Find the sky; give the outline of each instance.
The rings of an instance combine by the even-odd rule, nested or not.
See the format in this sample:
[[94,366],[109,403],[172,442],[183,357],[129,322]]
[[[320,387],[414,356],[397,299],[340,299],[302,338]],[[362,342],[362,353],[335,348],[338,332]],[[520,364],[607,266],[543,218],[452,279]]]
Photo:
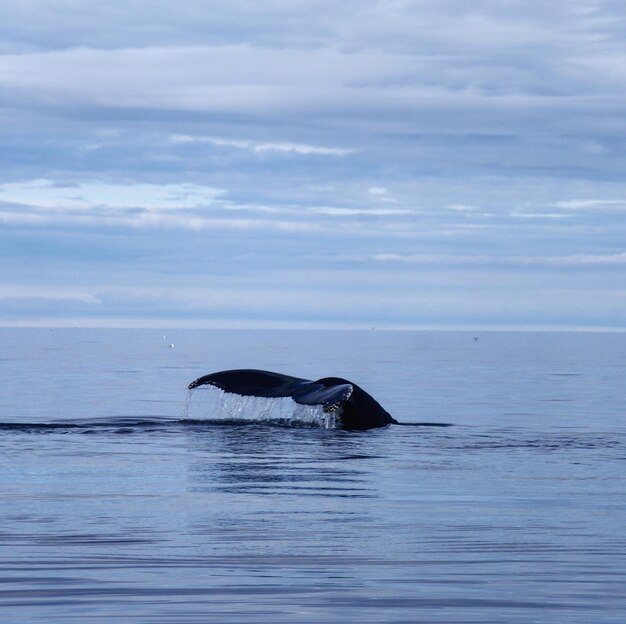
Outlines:
[[625,329],[626,325],[626,6],[622,0],[344,0],[287,0],[171,1],[0,0],[0,325],[96,326]]

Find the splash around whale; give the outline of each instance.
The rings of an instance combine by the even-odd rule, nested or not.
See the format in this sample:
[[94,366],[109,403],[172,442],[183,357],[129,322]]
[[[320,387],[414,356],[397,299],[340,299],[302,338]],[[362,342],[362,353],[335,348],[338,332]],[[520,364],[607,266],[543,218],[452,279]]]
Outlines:
[[337,377],[327,377],[313,381],[262,370],[241,369],[216,372],[206,375],[195,380],[187,387],[191,390],[204,385],[214,386],[227,393],[243,396],[274,398],[290,397],[297,404],[311,406],[321,406],[324,412],[333,414],[340,428],[348,430],[364,430],[398,423],[374,398],[353,382]]

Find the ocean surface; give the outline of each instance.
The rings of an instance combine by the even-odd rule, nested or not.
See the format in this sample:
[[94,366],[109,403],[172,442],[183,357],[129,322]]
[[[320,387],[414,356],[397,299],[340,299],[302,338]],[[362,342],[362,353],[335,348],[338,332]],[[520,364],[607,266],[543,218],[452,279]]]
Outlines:
[[[625,623],[626,619],[626,334],[584,333],[0,329],[0,620],[3,624],[92,622],[157,623],[341,622],[438,623]],[[368,391],[400,422],[436,422],[451,426],[393,426],[362,432],[346,432],[285,416],[285,407],[240,405],[232,416],[206,392],[187,393],[187,384],[200,375],[229,368],[262,368],[310,379],[333,375],[351,379]]]

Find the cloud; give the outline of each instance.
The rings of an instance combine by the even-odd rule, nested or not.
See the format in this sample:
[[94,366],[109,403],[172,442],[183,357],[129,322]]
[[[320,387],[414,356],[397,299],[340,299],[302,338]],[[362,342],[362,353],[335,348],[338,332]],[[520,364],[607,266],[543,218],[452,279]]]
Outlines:
[[604,211],[612,211],[622,212],[626,210],[626,200],[618,199],[581,199],[577,200],[568,200],[556,202],[553,206],[568,210],[590,210],[595,211],[599,210]]
[[381,216],[404,215],[410,214],[411,211],[407,209],[400,209],[366,208],[347,208],[327,206],[323,207],[315,207],[310,209],[319,214],[335,216]]
[[205,137],[182,135],[174,135],[171,140],[175,143],[208,143],[220,147],[230,147],[249,151],[257,153],[266,152],[282,152],[303,155],[345,156],[354,152],[355,150],[342,148],[324,147],[312,145],[292,143],[259,143],[248,140],[228,139],[216,137]]
[[[226,217],[223,210],[233,210],[233,206],[224,198],[225,190],[185,183],[179,185],[79,183],[67,186],[44,179],[35,180],[0,185],[0,222],[10,225],[59,226],[91,227],[95,226],[144,228],[225,229],[245,230],[254,229],[273,229],[286,232],[309,231],[316,229],[315,224],[275,218]],[[240,210],[250,212],[255,207],[239,206]]]
[[531,219],[538,220],[546,219],[550,220],[559,219],[567,219],[570,215],[565,214],[561,213],[551,212],[533,212],[526,210],[528,209],[522,210],[518,209],[511,212],[511,217],[515,219]]
[[0,56],[0,86],[14,90],[15,97],[32,106],[84,106],[122,108],[161,108],[189,111],[245,112],[253,115],[266,114],[269,110],[293,113],[296,106],[302,111],[314,109],[323,110],[334,100],[333,109],[338,105],[338,95],[346,98],[345,104],[356,105],[367,84],[381,84],[410,70],[412,63],[409,57],[368,52],[348,54],[331,49],[292,49],[286,53],[245,45],[103,50],[84,48],[38,53]]
[[0,210],[0,222],[10,226],[59,226],[84,228],[103,227],[124,227],[158,229],[221,230],[274,230],[292,233],[317,231],[319,228],[312,224],[293,221],[240,218],[233,219],[213,217],[189,217],[177,215],[170,215],[143,213],[130,216],[115,215],[109,216],[85,215],[66,215],[62,219],[57,215],[28,213],[20,211]]
[[74,301],[89,304],[99,304],[101,302],[95,294],[85,289],[52,288],[43,286],[39,287],[19,285],[10,285],[4,284],[0,286],[0,300],[37,299],[55,301]]
[[371,195],[378,197],[382,197],[387,196],[389,192],[387,188],[383,187],[381,187],[373,186],[368,189],[368,193]]
[[[37,39],[36,52],[25,42],[0,57],[0,88],[10,116],[31,114],[73,120],[119,121],[136,129],[133,120],[157,118],[169,135],[204,137],[215,145],[257,153],[333,156],[359,155],[352,167],[381,168],[385,162],[407,174],[515,175],[595,178],[622,177],[615,129],[621,125],[624,82],[613,77],[624,33],[609,3],[589,14],[564,5],[544,7],[486,2],[475,8],[453,0],[434,2],[347,2],[325,14],[317,2],[263,3],[263,7],[243,1],[215,8],[191,1],[182,8],[160,3],[158,10],[144,2],[87,12],[77,2],[60,2],[53,11],[46,3],[28,3],[43,19],[26,29],[24,9],[11,9],[5,19],[6,41]],[[160,158],[183,164],[188,156],[165,151]],[[87,150],[112,149],[96,139],[82,143]],[[193,116],[203,127],[184,128]],[[225,124],[234,134],[224,134]]]
[[417,265],[464,266],[501,266],[575,268],[594,267],[611,265],[618,266],[626,264],[626,252],[613,254],[599,255],[590,255],[580,254],[560,256],[521,256],[501,254],[495,255],[477,254],[473,255],[421,254],[404,255],[391,253],[383,254],[375,254],[369,257],[375,262],[412,264]]
[[169,46],[206,42],[243,41],[266,47],[318,47],[333,42],[344,42],[349,48],[368,47],[395,48],[434,53],[477,48],[481,51],[539,47],[545,45],[556,47],[618,40],[623,30],[618,4],[606,0],[588,5],[577,3],[552,3],[548,4],[486,1],[469,5],[461,0],[347,0],[339,5],[328,0],[293,0],[288,3],[278,0],[266,0],[262,3],[232,0],[227,5],[190,0],[183,5],[173,5],[166,0],[139,0],[130,4],[114,0],[103,5],[89,7],[77,0],[59,0],[52,5],[45,0],[25,0],[5,7],[0,32],[4,37],[6,47],[43,49],[76,47],[90,40],[95,47],[109,48],[127,47],[130,42],[142,47],[163,43]]
[[[54,317],[195,318],[280,321],[397,323],[499,321],[609,323],[624,317],[622,300],[615,294],[624,266],[626,172],[624,119],[626,34],[622,5],[613,0],[587,4],[441,0],[312,0],[212,3],[195,0],[176,5],[164,0],[113,1],[91,6],[77,0],[26,0],[4,6],[0,39],[0,284],[23,286],[23,296],[11,299],[14,319],[38,309]],[[36,294],[49,293],[48,308]]]
[[191,209],[214,204],[216,199],[225,193],[222,189],[191,184],[164,185],[134,183],[130,184],[108,184],[93,182],[71,184],[67,186],[47,179],[38,179],[21,182],[0,184],[0,202],[22,204],[48,211],[68,211],[75,210],[84,211],[99,207],[111,209],[128,209],[139,207],[145,210],[158,212],[185,209]]

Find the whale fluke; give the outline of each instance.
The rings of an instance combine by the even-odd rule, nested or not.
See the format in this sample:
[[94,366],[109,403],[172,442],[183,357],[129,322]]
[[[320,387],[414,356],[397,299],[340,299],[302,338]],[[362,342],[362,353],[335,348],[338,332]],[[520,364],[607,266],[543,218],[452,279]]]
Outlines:
[[204,385],[212,385],[225,392],[245,396],[266,397],[270,398],[291,397],[295,402],[305,405],[321,405],[325,412],[335,412],[339,417],[341,428],[349,430],[364,430],[398,423],[374,398],[354,383],[341,378],[329,377],[312,381],[262,370],[240,369],[212,373],[194,380],[188,387],[192,389]]

